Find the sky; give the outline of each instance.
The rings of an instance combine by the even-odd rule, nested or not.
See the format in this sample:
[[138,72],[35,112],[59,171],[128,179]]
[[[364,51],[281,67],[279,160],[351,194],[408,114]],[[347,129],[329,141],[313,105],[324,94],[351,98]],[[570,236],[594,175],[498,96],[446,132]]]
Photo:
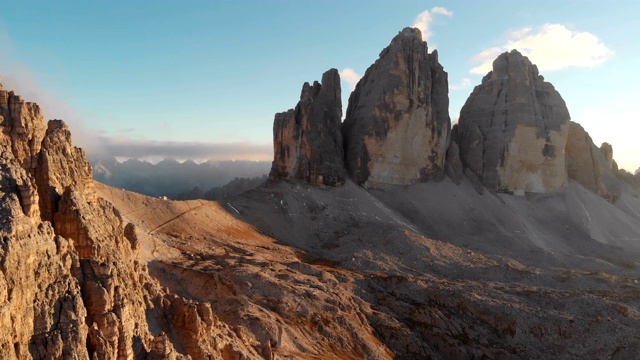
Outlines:
[[516,47],[538,65],[541,75],[555,86],[567,104],[572,120],[581,123],[598,145],[606,141],[614,146],[614,157],[621,167],[633,172],[640,167],[640,107],[635,105],[640,96],[639,1],[489,1],[390,1],[372,0],[344,1],[244,0],[232,1],[152,0],[38,1],[4,3],[0,17],[0,78],[6,89],[16,90],[23,98],[40,103],[47,119],[62,118],[71,126],[74,143],[93,153],[106,152],[123,157],[151,158],[238,159],[269,160],[273,157],[272,138],[273,115],[296,106],[303,83],[320,79],[323,72],[333,67],[341,71],[344,113],[354,84],[401,29],[409,25],[420,28],[431,52],[437,48],[440,62],[449,75],[450,115],[454,124],[462,106],[498,54]]

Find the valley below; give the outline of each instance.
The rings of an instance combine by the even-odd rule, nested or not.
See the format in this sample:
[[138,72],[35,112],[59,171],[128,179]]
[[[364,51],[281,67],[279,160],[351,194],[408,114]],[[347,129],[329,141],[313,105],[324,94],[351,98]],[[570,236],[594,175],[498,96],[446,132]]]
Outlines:
[[[141,244],[141,258],[146,261],[150,274],[174,294],[210,304],[221,321],[242,332],[243,339],[259,351],[266,347],[273,358],[536,358],[551,356],[558,358],[632,358],[639,355],[640,290],[638,264],[623,248],[626,234],[619,233],[620,244],[603,244],[588,237],[590,227],[596,226],[602,231],[624,231],[624,220],[594,223],[580,221],[606,202],[574,184],[563,194],[564,200],[513,198],[509,195],[478,194],[470,183],[457,186],[447,181],[370,193],[350,183],[335,189],[320,189],[304,184],[284,184],[256,189],[223,203],[203,201],[176,202],[147,197],[98,184],[98,193],[116,206],[125,220],[135,224]],[[432,199],[439,193],[450,197],[427,205],[418,195]],[[616,214],[609,219],[629,217],[625,210],[608,205]],[[566,238],[564,243],[541,245],[540,240]],[[573,219],[556,216],[549,211],[566,214],[582,210]],[[527,209],[536,213],[524,214],[521,222],[508,219]],[[640,200],[632,196],[628,202],[636,212],[640,207]],[[449,212],[459,213],[460,220],[450,217]]]

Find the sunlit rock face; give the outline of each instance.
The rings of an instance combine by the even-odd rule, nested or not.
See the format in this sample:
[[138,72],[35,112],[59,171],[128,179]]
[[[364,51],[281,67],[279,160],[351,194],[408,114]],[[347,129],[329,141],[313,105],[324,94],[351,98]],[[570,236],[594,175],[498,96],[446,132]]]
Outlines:
[[12,91],[3,90],[0,85],[0,124],[2,132],[2,137],[0,137],[0,144],[4,149],[11,150],[15,158],[23,168],[30,170],[35,168],[36,164],[36,158],[41,146],[40,142],[45,132],[46,128],[40,108],[37,104],[25,101],[19,96]]
[[323,73],[322,83],[304,84],[301,93],[300,100],[295,108],[275,115],[273,132],[274,136],[274,159],[270,176],[270,180],[289,180],[296,179],[320,186],[339,186],[344,184],[346,174],[343,161],[343,149],[342,136],[340,132],[342,113],[341,90],[339,73],[335,68]]
[[613,149],[610,144],[605,143],[599,148],[594,144],[590,136],[581,125],[571,121],[569,129],[568,140],[566,146],[566,151],[568,176],[585,187],[611,202],[615,202],[620,196],[621,189],[619,180],[616,175],[618,171],[617,165],[613,159]]
[[41,110],[37,104],[24,101],[21,97],[10,91],[4,90],[0,84],[0,151],[2,155],[3,167],[2,171],[8,174],[2,178],[2,189],[12,188],[18,195],[23,212],[30,217],[37,217],[41,214],[38,205],[39,200],[32,174],[35,170],[37,163],[37,159],[41,146],[41,141],[46,129]]
[[180,340],[181,350],[193,359],[203,359],[207,353],[219,358],[225,353],[242,353],[253,359],[258,355],[223,328],[205,304],[166,294],[157,281],[149,275],[147,267],[138,260],[139,245],[135,228],[108,202],[97,196],[91,174],[91,168],[83,151],[72,145],[70,131],[62,120],[50,120],[46,126],[38,105],[24,101],[12,92],[3,90],[0,85],[0,359],[133,359],[151,357],[162,351],[160,358],[187,358],[175,352],[172,342],[167,343],[162,335],[164,330]]
[[494,61],[492,70],[483,79],[481,84],[476,87],[462,108],[459,121],[459,143],[462,162],[487,188],[498,191],[547,193],[562,189],[567,183],[567,174],[564,150],[569,129],[570,116],[564,100],[551,84],[545,81],[538,73],[537,67],[516,50],[502,54]]
[[388,185],[405,185],[443,177],[448,138],[451,126],[448,110],[448,76],[438,61],[437,51],[430,54],[419,30],[405,27],[380,54],[380,58],[369,67],[351,95],[343,130],[345,145],[345,160],[348,172],[355,182],[366,187],[378,187]]

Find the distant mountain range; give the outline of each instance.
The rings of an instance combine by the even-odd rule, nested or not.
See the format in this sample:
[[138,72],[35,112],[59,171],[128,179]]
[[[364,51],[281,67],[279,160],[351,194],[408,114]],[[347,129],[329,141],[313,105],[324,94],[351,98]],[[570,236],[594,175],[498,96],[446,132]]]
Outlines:
[[272,162],[262,161],[207,161],[199,164],[189,159],[181,163],[175,160],[166,159],[155,164],[145,161],[132,159],[120,163],[113,157],[90,158],[90,162],[93,168],[93,176],[95,180],[110,186],[127,190],[150,196],[166,196],[170,198],[192,191],[196,188],[201,189],[203,193],[215,188],[223,186],[237,178],[259,178],[268,173]]

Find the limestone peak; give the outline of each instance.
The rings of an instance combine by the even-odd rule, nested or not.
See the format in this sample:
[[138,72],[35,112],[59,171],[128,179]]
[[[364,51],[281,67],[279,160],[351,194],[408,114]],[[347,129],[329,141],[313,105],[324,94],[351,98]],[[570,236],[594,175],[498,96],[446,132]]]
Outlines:
[[295,108],[275,115],[273,131],[274,141],[274,159],[272,169],[269,177],[272,181],[297,179],[319,186],[338,186],[343,184],[346,176],[344,167],[342,137],[340,132],[342,113],[340,78],[338,69],[330,69],[323,74],[321,84],[316,81],[312,85],[307,82],[303,85],[299,101]]
[[483,79],[481,84],[475,88],[460,112],[459,127],[460,154],[463,163],[488,189],[512,192],[532,192],[541,193],[557,191],[563,188],[567,182],[567,174],[563,150],[566,143],[570,116],[564,100],[552,85],[539,76],[537,66],[515,49],[501,54],[493,63],[493,68]]
[[437,54],[428,54],[427,42],[422,41],[420,30],[413,28],[405,28],[391,40],[390,44],[381,52],[378,60],[368,68],[350,97],[345,121],[342,128],[345,144],[345,162],[349,173],[355,182],[366,187],[374,187],[390,185],[405,185],[442,177],[449,131],[451,126],[448,110],[448,77],[442,66],[438,63]]

